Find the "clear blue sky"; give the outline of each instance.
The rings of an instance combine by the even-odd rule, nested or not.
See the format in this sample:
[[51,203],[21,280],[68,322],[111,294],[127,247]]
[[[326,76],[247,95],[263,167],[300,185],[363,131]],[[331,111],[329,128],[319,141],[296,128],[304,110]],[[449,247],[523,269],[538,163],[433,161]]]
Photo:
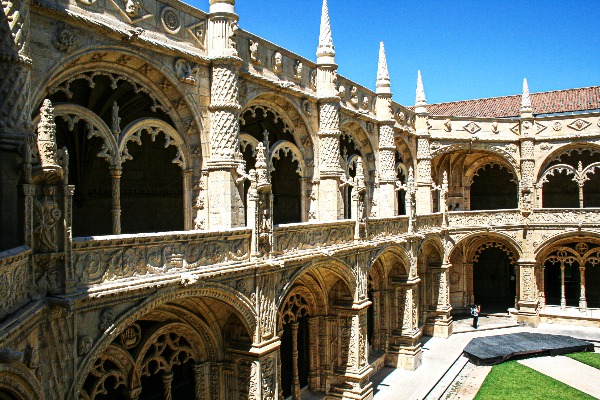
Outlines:
[[[337,62],[340,74],[374,90],[379,42],[384,40],[395,101],[405,105],[413,105],[417,70],[421,69],[428,103],[508,95],[520,93],[523,77],[527,78],[532,92],[600,85],[600,0],[529,1],[497,0],[463,1],[459,0],[328,0]],[[321,5],[321,0],[236,0],[236,11],[240,17],[240,27],[314,61],[318,39]],[[192,0],[191,5],[208,12],[208,0]]]

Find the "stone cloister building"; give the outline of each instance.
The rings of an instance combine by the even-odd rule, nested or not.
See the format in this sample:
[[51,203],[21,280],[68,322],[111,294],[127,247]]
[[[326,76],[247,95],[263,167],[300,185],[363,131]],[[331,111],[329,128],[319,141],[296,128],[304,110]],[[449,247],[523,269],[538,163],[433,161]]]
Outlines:
[[508,310],[521,323],[555,322],[599,326],[600,288],[600,156],[600,87],[530,94],[525,80],[521,95],[428,105],[419,72],[414,107],[393,102],[383,43],[380,52],[375,92],[338,75],[328,9],[324,0],[316,63],[239,28],[233,0],[211,0],[208,14],[175,0],[3,0],[1,17],[0,100],[0,399],[299,399],[303,390],[324,393],[328,398],[369,399],[374,394],[370,376],[385,365],[407,369],[428,368],[421,360],[421,335],[447,337],[452,334],[453,316],[477,302],[486,310]]

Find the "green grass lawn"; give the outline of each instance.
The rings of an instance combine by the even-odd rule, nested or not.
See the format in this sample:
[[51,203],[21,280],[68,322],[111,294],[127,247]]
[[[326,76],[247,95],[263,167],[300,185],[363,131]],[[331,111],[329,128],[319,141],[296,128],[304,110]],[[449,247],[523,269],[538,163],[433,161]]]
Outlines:
[[600,353],[586,352],[580,352],[576,353],[572,353],[567,355],[567,356],[573,359],[588,365],[597,369],[600,369]]
[[520,400],[565,400],[594,399],[594,397],[588,395],[578,390],[514,361],[510,361],[494,366],[486,378],[474,400],[485,400],[490,399],[497,400],[501,399]]

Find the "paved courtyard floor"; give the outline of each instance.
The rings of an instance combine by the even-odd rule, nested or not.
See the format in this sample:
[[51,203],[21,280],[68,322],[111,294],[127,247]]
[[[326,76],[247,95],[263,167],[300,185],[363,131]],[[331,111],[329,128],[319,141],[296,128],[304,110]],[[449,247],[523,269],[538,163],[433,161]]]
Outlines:
[[[464,400],[474,398],[491,367],[477,367],[469,363],[462,355],[463,350],[470,340],[476,337],[523,332],[532,332],[565,335],[600,342],[600,329],[595,328],[548,324],[541,324],[536,328],[521,327],[516,324],[514,320],[503,314],[484,315],[479,318],[480,328],[476,330],[471,327],[471,318],[454,319],[454,334],[447,339],[426,337],[422,339],[423,347],[423,365],[415,371],[406,371],[389,368],[384,368],[373,376],[375,395],[374,400],[403,400],[440,399]],[[562,362],[565,357],[539,357],[527,360],[523,363],[554,378],[563,377],[567,384],[600,399],[600,371],[566,358],[571,362]],[[447,387],[454,387],[451,393],[446,392]],[[555,371],[561,371],[560,376]]]

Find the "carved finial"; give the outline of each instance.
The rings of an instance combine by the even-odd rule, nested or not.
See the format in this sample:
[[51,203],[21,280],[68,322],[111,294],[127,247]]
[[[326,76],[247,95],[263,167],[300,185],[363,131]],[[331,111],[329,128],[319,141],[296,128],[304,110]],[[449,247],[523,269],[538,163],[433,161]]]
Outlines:
[[330,23],[327,0],[323,0],[321,20],[320,28],[319,43],[317,53],[317,58],[326,57],[331,58],[331,63],[334,62],[333,58],[335,54]]
[[380,46],[378,63],[378,67],[376,85],[376,91],[378,94],[385,93],[391,93],[390,88],[390,79],[385,52],[384,43],[380,41]]
[[427,103],[426,100],[421,74],[420,69],[418,72],[416,91],[416,101],[415,103],[416,107],[425,107]]
[[366,188],[365,184],[364,171],[363,162],[361,157],[358,157],[356,163],[356,171],[355,180],[356,184],[355,185],[356,189],[360,192],[362,190]]
[[270,182],[268,174],[268,170],[266,149],[265,145],[261,142],[259,142],[256,147],[256,157],[255,168],[257,176],[257,190],[259,193],[270,189]]
[[407,186],[411,187],[411,189],[414,185],[414,175],[413,168],[411,165],[409,168],[407,180]]
[[528,85],[526,77],[525,79],[524,77],[523,84],[522,98],[521,105],[521,112],[531,112],[532,108],[531,100]]
[[58,172],[62,173],[62,170],[58,163],[58,155],[56,139],[56,125],[54,121],[54,110],[51,102],[49,99],[45,99],[40,110],[40,121],[38,125],[37,147],[38,147],[40,163],[43,171],[46,172]]

